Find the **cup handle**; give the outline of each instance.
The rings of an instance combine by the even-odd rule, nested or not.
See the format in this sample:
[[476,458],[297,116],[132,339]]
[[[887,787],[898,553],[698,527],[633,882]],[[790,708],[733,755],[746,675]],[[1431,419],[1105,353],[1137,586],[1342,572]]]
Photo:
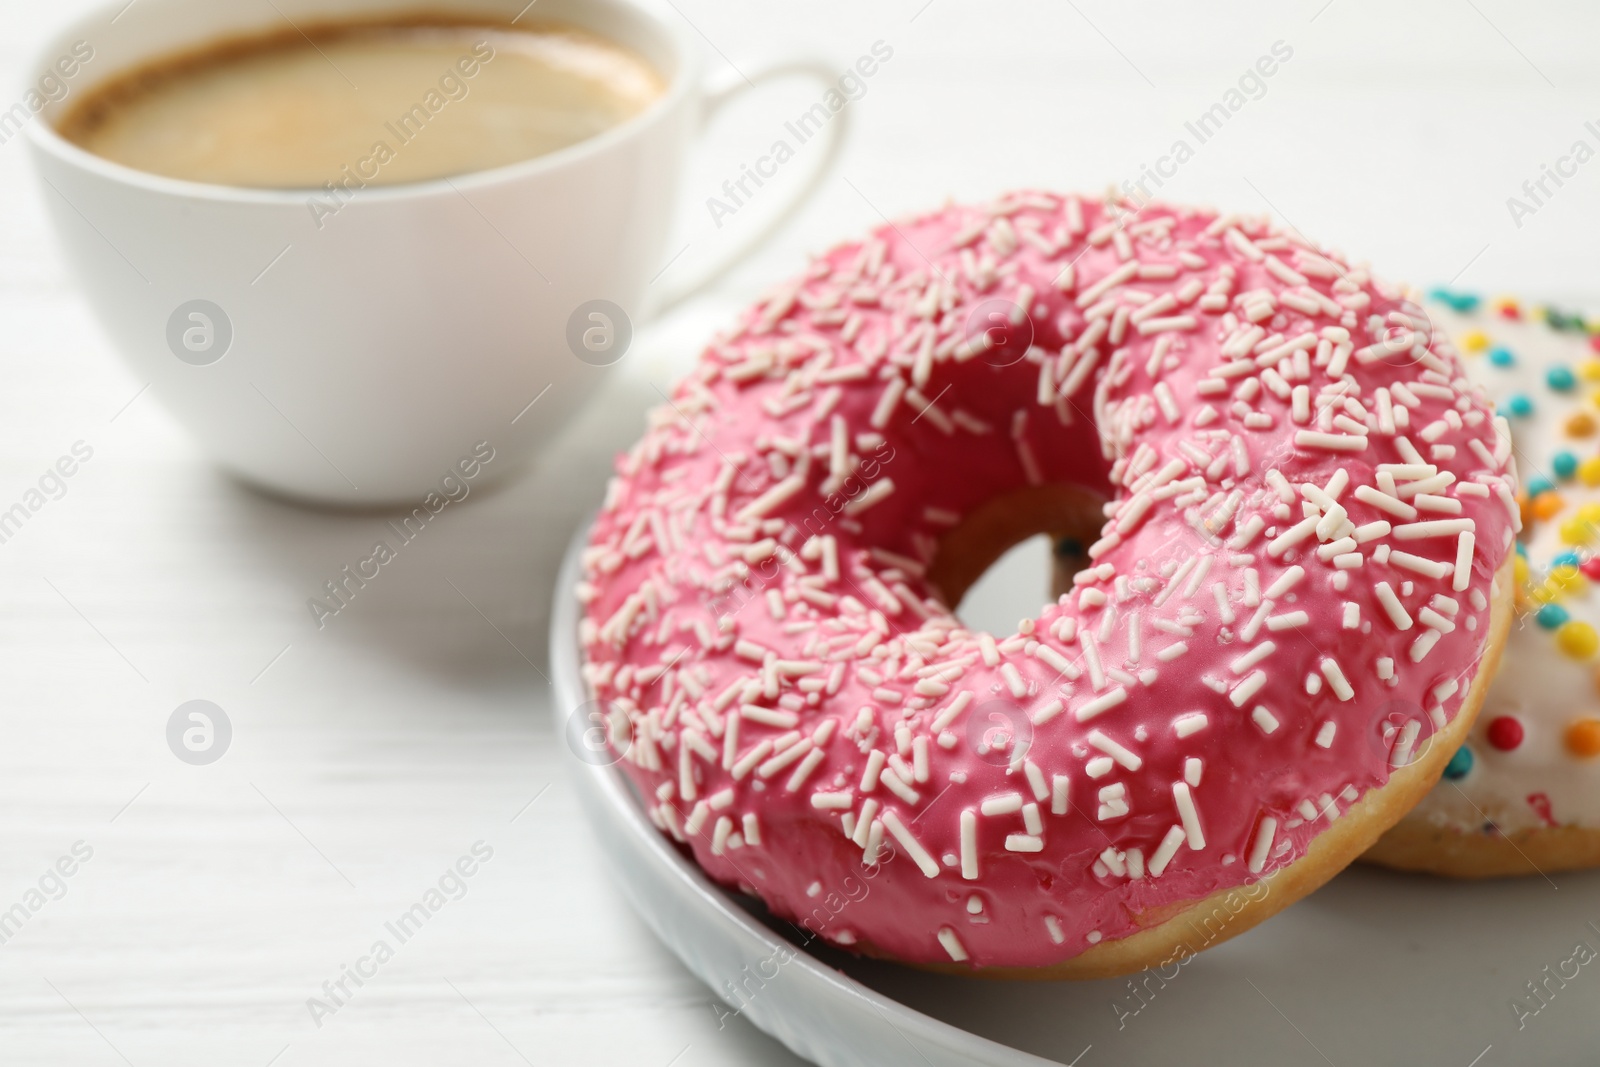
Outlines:
[[[668,288],[654,310],[659,315],[718,280],[791,218],[819,187],[836,162],[850,126],[849,107],[835,113],[823,132],[826,138],[821,158],[812,166],[802,185],[790,195],[789,200],[754,232],[688,279]],[[736,97],[765,83],[791,77],[806,77],[832,88],[838,76],[837,72],[819,60],[795,60],[778,63],[747,77],[733,73],[725,84],[708,86],[701,115],[701,131],[720,110]]]

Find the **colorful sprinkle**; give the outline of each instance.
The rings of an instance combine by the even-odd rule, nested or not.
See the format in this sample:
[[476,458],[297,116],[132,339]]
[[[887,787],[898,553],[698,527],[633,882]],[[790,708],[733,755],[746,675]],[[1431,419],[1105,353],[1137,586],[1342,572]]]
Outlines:
[[1573,518],[1560,523],[1559,532],[1560,538],[1564,543],[1574,545],[1587,545],[1594,539],[1595,531],[1593,525],[1579,518]]
[[1569,621],[1570,615],[1566,609],[1556,604],[1546,604],[1538,610],[1535,616],[1537,623],[1545,629],[1556,630]]
[[1579,464],[1579,477],[1586,485],[1593,486],[1600,485],[1600,456],[1587,458]]
[[1431,290],[1429,294],[1430,298],[1444,304],[1461,313],[1469,313],[1477,309],[1480,303],[1480,298],[1475,294],[1453,291],[1442,287]]
[[1569,752],[1578,757],[1587,758],[1600,755],[1600,719],[1586,717],[1573,720],[1566,729],[1564,736],[1564,743]]
[[[1585,585],[1586,581],[1579,571],[1577,563],[1559,560],[1554,561],[1547,579],[1547,584],[1553,589],[1563,593],[1567,593],[1579,590]],[[1574,556],[1574,553],[1565,553],[1564,556]]]
[[1587,437],[1593,433],[1596,425],[1593,417],[1582,411],[1569,417],[1565,427],[1569,436],[1578,437]]
[[1580,362],[1578,369],[1579,376],[1588,381],[1600,381],[1600,359],[1590,358]]
[[1501,346],[1496,346],[1490,350],[1488,356],[1489,360],[1494,366],[1503,368],[1512,367],[1515,363],[1515,357],[1509,349]]
[[1550,307],[1544,309],[1544,319],[1551,328],[1560,331],[1585,330],[1584,320],[1581,315],[1570,313]]
[[1525,730],[1520,720],[1514,716],[1498,716],[1490,721],[1486,730],[1487,741],[1495,748],[1502,751],[1512,751],[1521,745],[1525,736]]
[[1459,343],[1463,350],[1474,353],[1483,351],[1490,346],[1490,340],[1487,334],[1480,330],[1470,330],[1461,335]]
[[1515,299],[1507,297],[1499,297],[1494,302],[1494,311],[1503,318],[1514,321],[1522,319],[1522,312],[1519,304]]
[[1463,746],[1456,751],[1446,766],[1443,773],[1445,778],[1451,780],[1459,780],[1465,777],[1472,770],[1475,760],[1471,751],[1467,746]]
[[1532,414],[1534,410],[1534,405],[1528,397],[1522,394],[1515,394],[1507,398],[1505,406],[1506,413],[1519,417],[1526,417]]
[[1568,392],[1576,386],[1576,378],[1572,371],[1565,367],[1558,366],[1550,368],[1546,374],[1546,382],[1551,389],[1561,392]]
[[1600,647],[1600,636],[1591,624],[1580,621],[1568,621],[1557,630],[1557,644],[1565,654],[1576,659],[1589,659]]

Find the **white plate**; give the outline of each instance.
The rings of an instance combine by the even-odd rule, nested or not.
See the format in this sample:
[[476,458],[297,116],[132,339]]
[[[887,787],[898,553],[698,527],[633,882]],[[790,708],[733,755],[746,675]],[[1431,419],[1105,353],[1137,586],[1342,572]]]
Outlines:
[[[686,966],[743,1017],[821,1067],[1068,1064],[1318,1064],[1495,1067],[1507,1064],[1594,1064],[1600,1061],[1600,872],[1466,884],[1356,867],[1274,920],[1171,971],[1093,983],[1012,983],[937,976],[800,944],[793,929],[771,920],[756,902],[717,886],[647,821],[629,783],[615,766],[591,766],[573,755],[574,781],[600,843],[633,907]],[[557,735],[564,736],[573,712],[589,698],[580,679],[575,596],[582,530],[565,558],[551,618]]]

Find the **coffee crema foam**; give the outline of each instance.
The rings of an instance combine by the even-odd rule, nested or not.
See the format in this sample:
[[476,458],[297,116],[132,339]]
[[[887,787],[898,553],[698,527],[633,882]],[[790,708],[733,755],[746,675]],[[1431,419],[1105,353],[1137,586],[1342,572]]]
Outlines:
[[348,23],[225,41],[141,67],[91,91],[57,126],[63,138],[99,156],[148,173],[208,183],[256,188],[317,189],[416,182],[495,168],[548,154],[587,140],[639,114],[664,93],[664,80],[644,59],[626,48],[584,31],[554,25],[520,26],[432,23]]

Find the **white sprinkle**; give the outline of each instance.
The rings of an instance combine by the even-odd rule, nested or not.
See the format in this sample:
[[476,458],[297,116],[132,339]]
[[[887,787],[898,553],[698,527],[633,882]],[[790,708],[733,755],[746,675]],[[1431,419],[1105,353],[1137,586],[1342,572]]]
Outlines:
[[846,810],[853,807],[853,798],[850,792],[818,792],[811,795],[811,807],[821,810]]
[[787,792],[797,792],[802,784],[823,760],[825,756],[825,750],[815,747],[805,758],[796,769],[786,784],[785,788]]
[[1279,727],[1279,721],[1265,706],[1257,705],[1252,712],[1252,719],[1264,733],[1271,734]]
[[1311,537],[1314,533],[1320,517],[1312,514],[1280,534],[1268,543],[1267,551],[1270,556],[1276,557],[1281,555],[1290,548]]
[[1174,825],[1167,832],[1148,864],[1148,871],[1152,877],[1158,877],[1162,874],[1180,846],[1185,842],[1187,836],[1184,827],[1180,825]]
[[854,516],[878,503],[892,494],[895,487],[891,478],[884,477],[870,486],[853,500],[846,504],[843,510],[846,515]]
[[1248,862],[1249,872],[1258,874],[1262,871],[1271,849],[1277,827],[1277,820],[1270,816],[1263,816],[1253,844]]
[[1126,689],[1119,685],[1108,692],[1092,700],[1076,709],[1075,716],[1078,722],[1085,722],[1123,703],[1127,697]]
[[940,928],[937,935],[939,941],[954,962],[965,962],[968,958],[967,953],[954,930],[947,926]]
[[901,820],[896,812],[892,810],[884,810],[881,820],[884,826],[905,849],[927,878],[937,877],[940,872],[939,865],[926,849],[911,833]]
[[1179,738],[1185,738],[1207,727],[1209,718],[1202,712],[1191,712],[1178,717],[1173,723],[1174,731]]
[[1326,657],[1321,660],[1320,665],[1321,672],[1340,701],[1348,701],[1353,697],[1354,693],[1339,664],[1332,657]]
[[879,430],[886,428],[907,386],[905,380],[897,376],[892,378],[881,395],[870,418],[870,423],[873,428]]
[[869,792],[875,789],[887,759],[886,755],[882,750],[874,749],[868,755],[867,761],[860,787],[861,792]]
[[1028,686],[1021,677],[1013,663],[1006,662],[1001,665],[1000,672],[1013,696],[1020,700],[1028,696]]
[[1309,614],[1303,610],[1296,611],[1270,616],[1266,620],[1267,629],[1278,631],[1304,626],[1309,623]]
[[806,479],[804,475],[796,474],[784,479],[741,509],[735,516],[735,520],[742,523],[757,518],[764,517],[796,495],[805,487]]
[[1304,577],[1305,571],[1301,566],[1295,564],[1278,577],[1265,591],[1263,596],[1269,599],[1275,599],[1282,596]]
[[1253,667],[1276,649],[1274,641],[1267,640],[1256,645],[1247,652],[1235,658],[1230,664],[1230,670],[1236,674],[1241,674]]
[[1138,771],[1142,765],[1141,758],[1096,728],[1090,731],[1086,739],[1089,744],[1105,753],[1118,763],[1131,771]]
[[1442,631],[1435,629],[1427,629],[1415,639],[1409,650],[1408,655],[1412,662],[1420,662],[1431,650],[1442,636]]
[[967,880],[976,880],[979,876],[977,841],[977,815],[970,809],[965,809],[960,816],[961,876]]
[[1321,726],[1315,738],[1315,743],[1320,747],[1326,749],[1330,747],[1337,731],[1337,723],[1333,720],[1327,720]]
[[1039,852],[1043,850],[1043,841],[1041,837],[1027,834],[1008,834],[1005,840],[1005,847],[1007,851],[1018,852]]
[[863,804],[857,819],[856,826],[851,840],[859,847],[865,848],[869,839],[871,829],[880,806],[878,800],[869,797]]
[[1391,620],[1400,631],[1409,630],[1413,625],[1414,621],[1404,607],[1388,582],[1378,582],[1374,589],[1380,603]]
[[1023,796],[1016,791],[987,798],[981,803],[980,808],[981,813],[986,816],[994,816],[1008,814],[1019,811],[1023,804]]
[[1053,698],[1029,714],[1029,718],[1033,725],[1038,726],[1046,723],[1053,719],[1065,710],[1065,702],[1059,698]]
[[1475,526],[1474,520],[1468,518],[1429,520],[1402,524],[1394,527],[1392,533],[1397,540],[1414,540],[1428,537],[1453,535],[1472,532]]
[[1397,769],[1408,765],[1411,761],[1416,740],[1420,732],[1421,724],[1418,720],[1407,720],[1400,733],[1392,753],[1390,762],[1391,768]]
[[1265,685],[1268,679],[1265,671],[1257,670],[1245,678],[1234,687],[1229,694],[1230,700],[1235,707],[1241,707]]
[[1191,788],[1186,782],[1173,783],[1172,789],[1189,848],[1197,851],[1205,848],[1205,840],[1199,819],[1199,814],[1193,799]]
[[1366,437],[1357,435],[1346,435],[1308,430],[1296,431],[1294,443],[1299,446],[1334,451],[1363,451],[1368,445]]
[[1474,550],[1475,534],[1470,530],[1461,532],[1458,541],[1457,552],[1453,570],[1452,590],[1459,591],[1466,590],[1470,582]]
[[1434,579],[1442,578],[1451,572],[1453,565],[1436,560],[1393,549],[1389,554],[1389,561],[1397,565]]

